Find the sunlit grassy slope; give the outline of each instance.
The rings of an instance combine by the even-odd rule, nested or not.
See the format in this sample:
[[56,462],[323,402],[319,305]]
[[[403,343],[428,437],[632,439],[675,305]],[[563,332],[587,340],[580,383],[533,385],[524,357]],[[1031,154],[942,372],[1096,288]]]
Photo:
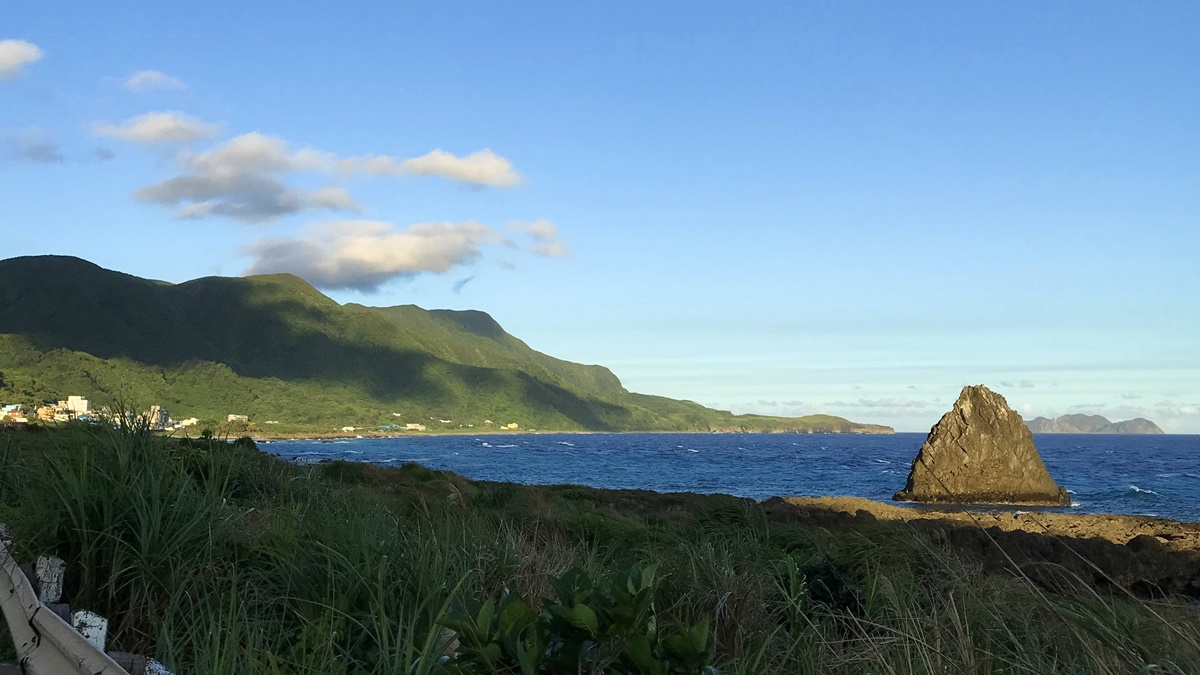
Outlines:
[[78,258],[46,256],[0,260],[0,401],[42,401],[80,393],[99,403],[120,402],[133,406],[163,405],[177,418],[195,417],[216,422],[231,413],[249,415],[254,422],[279,421],[278,429],[317,429],[419,422],[436,429],[458,429],[460,424],[507,423],[544,430],[721,430],[827,432],[878,432],[891,430],[828,416],[785,418],[733,415],[688,402],[627,392],[614,374],[604,367],[563,361],[535,351],[483,312],[427,310],[412,306],[381,308],[338,304],[296,276],[274,275],[238,278],[209,277],[172,285],[102,269]]

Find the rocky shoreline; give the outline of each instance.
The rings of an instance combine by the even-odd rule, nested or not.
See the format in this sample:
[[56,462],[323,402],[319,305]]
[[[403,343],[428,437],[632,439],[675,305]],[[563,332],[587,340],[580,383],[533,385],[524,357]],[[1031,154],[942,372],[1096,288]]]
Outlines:
[[1200,553],[1200,522],[1183,522],[1155,517],[1109,514],[1073,514],[1018,510],[999,512],[987,512],[950,507],[922,507],[898,506],[858,497],[789,497],[782,500],[798,508],[822,510],[885,521],[918,522],[938,521],[985,529],[995,527],[1005,531],[1020,531],[1043,535],[1077,538],[1094,538],[1124,545],[1139,537],[1152,537],[1165,550]]
[[903,528],[923,533],[933,542],[977,560],[986,570],[1018,573],[1042,585],[1055,586],[1082,581],[1095,588],[1122,588],[1146,597],[1177,593],[1200,600],[1200,522],[1182,522],[1153,517],[1098,514],[1068,514],[1037,512],[982,512],[950,507],[922,508],[902,507],[862,498],[844,497],[776,497],[761,503],[770,521],[793,522],[819,527],[860,529]]

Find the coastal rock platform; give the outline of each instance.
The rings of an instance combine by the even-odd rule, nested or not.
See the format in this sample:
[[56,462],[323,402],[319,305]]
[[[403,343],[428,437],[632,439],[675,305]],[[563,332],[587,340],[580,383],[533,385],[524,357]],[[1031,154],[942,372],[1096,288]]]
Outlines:
[[975,512],[949,507],[903,507],[856,497],[790,497],[782,500],[793,506],[853,515],[862,512],[878,520],[911,522],[918,521],[935,521],[985,529],[994,527],[1006,532],[1017,531],[1061,537],[1098,539],[1125,546],[1139,537],[1153,537],[1163,550],[1200,553],[1200,522],[1182,522],[1154,517],[1102,514],[1071,514],[1016,511],[1006,512]]
[[1138,516],[1023,512],[976,512],[954,507],[901,507],[862,498],[838,497],[794,497],[769,499],[761,504],[772,522],[792,522],[827,528],[903,528],[925,534],[933,542],[980,560],[986,570],[1015,572],[1047,585],[1083,580],[1096,587],[1120,586],[1147,597],[1166,592],[1181,593],[1200,599],[1200,523]]

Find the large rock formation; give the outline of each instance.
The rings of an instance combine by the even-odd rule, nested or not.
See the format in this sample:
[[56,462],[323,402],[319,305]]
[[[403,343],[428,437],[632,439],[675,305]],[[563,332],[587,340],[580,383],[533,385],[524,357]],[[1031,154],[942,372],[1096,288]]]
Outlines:
[[1008,406],[1004,398],[983,386],[966,386],[951,410],[933,427],[913,463],[905,488],[893,497],[897,501],[1050,505],[1070,505],[1069,495],[1050,476],[1034,445],[1031,433],[1019,415]]

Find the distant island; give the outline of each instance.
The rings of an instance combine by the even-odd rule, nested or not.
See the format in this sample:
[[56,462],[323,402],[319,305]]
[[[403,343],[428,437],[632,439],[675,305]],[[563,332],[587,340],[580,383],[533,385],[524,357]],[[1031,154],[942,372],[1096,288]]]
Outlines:
[[1051,419],[1039,417],[1029,421],[1027,425],[1033,433],[1101,434],[1164,434],[1163,430],[1150,420],[1139,418],[1124,421],[1112,422],[1100,415],[1070,414]]
[[0,260],[0,408],[49,419],[72,415],[69,400],[89,399],[92,406],[117,405],[127,410],[154,410],[155,418],[184,419],[217,432],[273,436],[316,433],[383,434],[389,433],[518,431],[689,431],[722,432],[895,433],[890,427],[859,423],[826,414],[792,418],[734,414],[687,401],[630,392],[607,367],[570,362],[540,353],[507,332],[488,314],[477,311],[426,310],[412,305],[382,307],[337,303],[297,276],[280,274],[236,278],[211,277],[173,284],[110,271],[75,257],[37,256]]

